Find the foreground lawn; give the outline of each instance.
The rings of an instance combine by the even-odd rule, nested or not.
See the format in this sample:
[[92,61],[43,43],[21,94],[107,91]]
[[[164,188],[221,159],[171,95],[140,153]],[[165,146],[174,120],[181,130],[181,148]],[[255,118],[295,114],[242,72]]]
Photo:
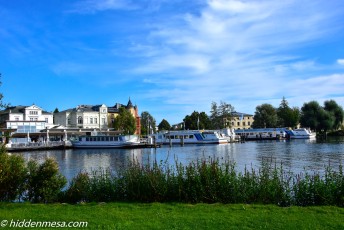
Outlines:
[[[173,203],[166,204],[156,203],[149,204],[135,203],[116,203],[84,204],[75,205],[63,204],[18,204],[0,203],[0,224],[4,220],[18,223],[23,220],[30,221],[87,221],[88,225],[87,229],[197,229],[309,229],[344,229],[344,209],[337,207],[330,207],[326,206],[318,207],[291,207],[283,208],[272,205],[245,205],[201,204],[195,204],[197,205]],[[9,228],[7,224],[7,227],[2,226],[0,229],[24,229],[22,228]]]

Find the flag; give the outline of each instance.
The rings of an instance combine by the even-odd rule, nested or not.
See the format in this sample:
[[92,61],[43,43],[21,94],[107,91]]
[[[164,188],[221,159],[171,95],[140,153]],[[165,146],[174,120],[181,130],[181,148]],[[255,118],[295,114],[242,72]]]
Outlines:
[[244,114],[242,112],[240,119],[240,121],[242,121],[244,117]]

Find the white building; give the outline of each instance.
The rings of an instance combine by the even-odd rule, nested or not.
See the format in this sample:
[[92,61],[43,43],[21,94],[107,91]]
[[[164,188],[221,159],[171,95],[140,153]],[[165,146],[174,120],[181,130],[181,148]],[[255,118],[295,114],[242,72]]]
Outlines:
[[54,123],[57,125],[62,125],[68,128],[92,129],[108,129],[108,121],[107,117],[108,109],[106,105],[102,104],[103,105],[98,105],[94,106],[90,105],[80,105],[75,108],[65,110],[54,114]]
[[45,111],[41,108],[36,105],[30,106],[15,106],[9,107],[4,110],[0,112],[0,123],[3,128],[9,129],[16,130],[17,133],[30,133],[39,132],[39,131],[53,126],[53,114]]

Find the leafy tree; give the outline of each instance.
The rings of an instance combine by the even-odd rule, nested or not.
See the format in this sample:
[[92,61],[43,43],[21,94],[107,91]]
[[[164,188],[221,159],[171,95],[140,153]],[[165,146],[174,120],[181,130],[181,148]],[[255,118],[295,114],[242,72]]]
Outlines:
[[53,113],[59,113],[59,109],[57,108],[56,107]]
[[123,131],[124,134],[128,134],[130,135],[135,133],[136,129],[136,121],[135,119],[130,112],[123,107],[122,107],[120,108],[119,109],[119,113],[117,117],[115,118],[114,123],[114,127],[116,130],[120,130]]
[[200,129],[210,129],[211,127],[211,123],[209,118],[207,114],[204,112],[198,113],[200,112],[194,111],[191,115],[187,115],[183,120],[185,124],[185,129],[195,130],[199,128]]
[[[5,108],[9,106],[11,105],[9,104],[4,104],[3,101],[3,97],[4,97],[2,93],[0,93],[0,108]],[[0,87],[2,85],[1,78],[2,76],[0,72]]]
[[305,103],[301,109],[301,115],[300,122],[303,127],[308,127],[319,132],[326,132],[329,130],[334,130],[339,128],[343,118],[343,109],[335,101],[331,100],[329,101],[325,101],[324,106],[325,107],[321,107],[318,102],[314,101],[309,102]]
[[341,125],[344,118],[344,115],[343,108],[336,103],[337,102],[333,100],[329,100],[324,102],[324,109],[330,113],[331,113],[332,116],[334,116],[334,123],[332,129],[338,130]]
[[159,123],[158,128],[160,131],[163,130],[170,130],[171,128],[171,126],[167,120],[164,119]]
[[277,125],[277,113],[275,108],[270,104],[263,104],[261,105],[256,107],[256,109],[254,117],[254,121],[252,125],[253,128],[269,128],[276,127]]
[[316,130],[319,125],[318,118],[319,111],[322,109],[318,102],[314,101],[310,101],[312,102],[304,103],[304,104],[301,109],[301,112],[300,123],[302,127],[308,127],[313,130]]
[[155,132],[156,128],[156,121],[152,115],[149,112],[145,111],[141,113],[141,134],[147,134],[148,132],[148,126],[150,130],[150,133]]
[[300,115],[300,111],[299,110],[297,107],[291,108],[289,106],[287,101],[284,96],[279,107],[277,108],[278,126],[283,127],[291,127],[293,128],[297,126],[299,122]]
[[221,101],[219,107],[216,102],[212,102],[211,105],[211,109],[210,114],[211,112],[210,118],[212,126],[212,128],[217,129],[223,128],[226,127],[228,122],[227,121],[231,120],[231,115],[234,110],[234,107],[231,105],[225,102]]

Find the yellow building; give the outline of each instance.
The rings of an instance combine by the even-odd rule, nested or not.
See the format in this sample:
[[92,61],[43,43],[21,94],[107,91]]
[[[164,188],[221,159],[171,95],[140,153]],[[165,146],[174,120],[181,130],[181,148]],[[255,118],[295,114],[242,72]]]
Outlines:
[[134,107],[133,105],[130,99],[130,97],[127,105],[122,105],[124,104],[117,103],[112,107],[108,107],[108,125],[109,127],[113,127],[115,119],[118,116],[119,112],[119,108],[123,107],[125,108],[132,114],[136,121],[136,129],[135,134],[140,135],[141,131],[141,128],[140,117],[138,113],[138,107],[135,105]]
[[231,128],[236,129],[250,129],[252,125],[254,120],[254,116],[249,114],[237,112],[232,112],[231,115],[232,116],[231,119],[230,124]]

